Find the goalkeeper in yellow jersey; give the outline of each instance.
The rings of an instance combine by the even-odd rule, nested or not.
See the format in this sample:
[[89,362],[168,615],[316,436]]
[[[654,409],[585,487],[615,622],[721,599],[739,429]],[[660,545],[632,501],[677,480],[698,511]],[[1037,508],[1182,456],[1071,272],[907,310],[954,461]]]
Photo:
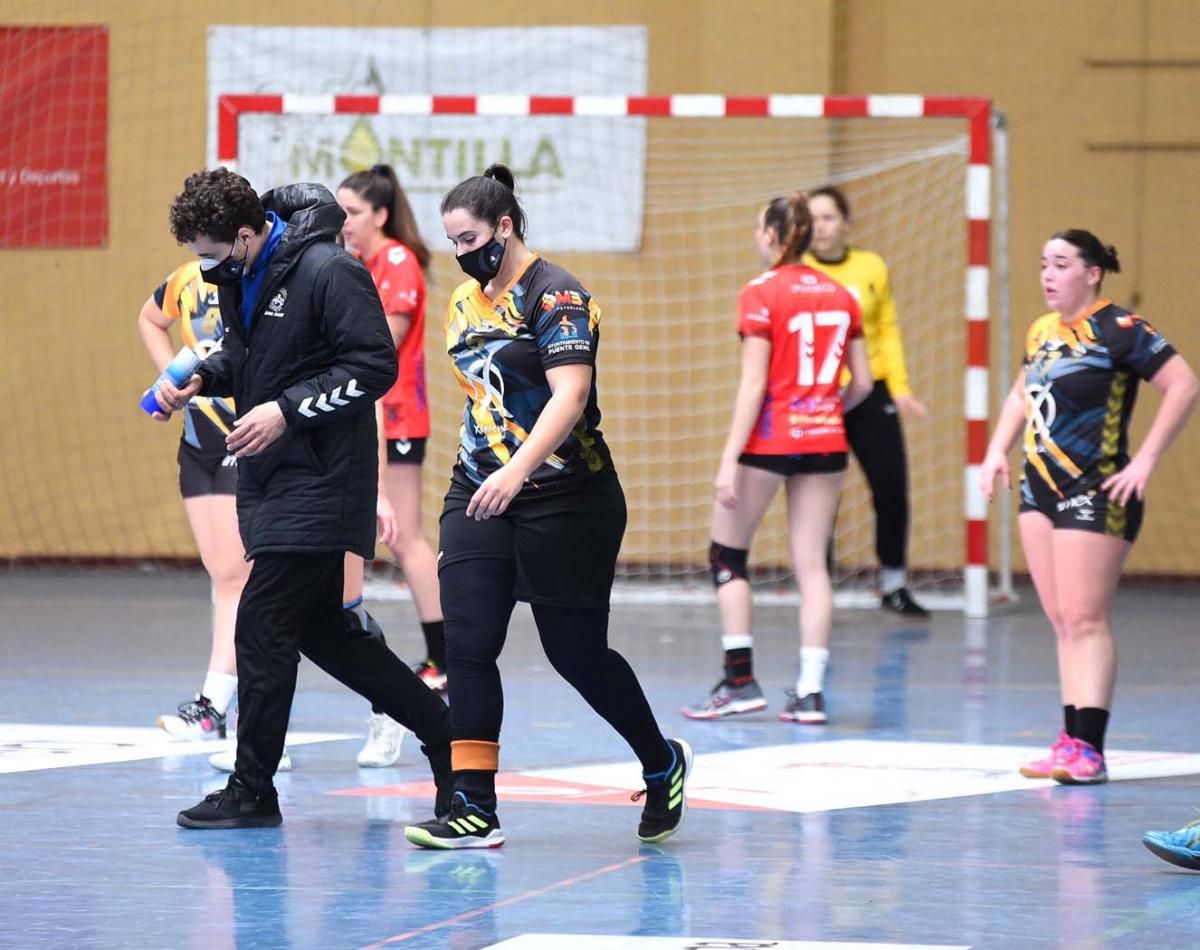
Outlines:
[[914,600],[908,588],[907,557],[909,525],[908,466],[899,414],[927,418],[929,409],[911,393],[887,266],[878,254],[849,245],[850,209],[845,195],[836,187],[826,186],[808,193],[813,225],[812,242],[803,262],[826,273],[853,292],[861,305],[864,336],[874,384],[870,396],[845,416],[846,437],[871,489],[876,518],[876,552],[880,565],[879,586],[883,608],[910,618],[928,618],[928,611]]

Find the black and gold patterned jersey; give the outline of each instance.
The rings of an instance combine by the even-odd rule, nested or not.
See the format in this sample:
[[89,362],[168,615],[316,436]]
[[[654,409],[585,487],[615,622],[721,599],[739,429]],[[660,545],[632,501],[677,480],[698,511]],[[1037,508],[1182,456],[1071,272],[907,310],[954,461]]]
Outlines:
[[1169,343],[1139,316],[1102,299],[1071,323],[1064,323],[1058,313],[1045,314],[1032,324],[1026,336],[1024,367],[1025,407],[1023,500],[1032,503],[1034,487],[1051,490],[1058,498],[1069,498],[1096,489],[1103,480],[1128,464],[1128,426],[1134,407],[1139,379],[1149,379],[1176,353]]
[[535,255],[496,300],[489,300],[474,279],[461,284],[453,294],[445,318],[446,348],[453,361],[455,377],[466,395],[456,472],[477,486],[509,460],[527,438],[551,395],[545,370],[561,365],[582,363],[593,367],[592,385],[585,408],[566,440],[531,475],[522,493],[571,484],[611,465],[611,455],[600,431],[595,368],[601,310],[591,296],[569,272]]
[[[202,359],[221,343],[224,332],[219,307],[216,287],[204,282],[199,262],[193,261],[181,266],[171,273],[153,295],[156,304],[168,318],[178,321],[182,342],[193,349]],[[183,440],[192,447],[213,455],[225,455],[225,437],[231,432],[235,416],[233,399],[195,396],[187,405],[184,414]]]

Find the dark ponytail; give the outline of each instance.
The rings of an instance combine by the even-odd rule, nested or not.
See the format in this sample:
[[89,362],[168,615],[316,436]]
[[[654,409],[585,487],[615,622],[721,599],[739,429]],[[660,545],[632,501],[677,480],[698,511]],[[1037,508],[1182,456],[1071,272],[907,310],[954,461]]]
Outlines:
[[373,210],[384,208],[389,212],[382,229],[386,236],[401,243],[414,254],[422,270],[428,269],[432,255],[420,235],[411,206],[393,168],[386,164],[375,164],[368,170],[353,173],[343,180],[339,186],[352,191],[371,205]]
[[1076,248],[1081,259],[1087,267],[1099,267],[1102,271],[1102,280],[1104,274],[1120,272],[1120,264],[1116,248],[1111,245],[1104,245],[1096,235],[1084,229],[1068,229],[1054,234],[1050,240],[1063,240]]
[[458,209],[464,210],[474,218],[485,221],[494,228],[498,226],[501,217],[508,216],[512,220],[514,235],[524,243],[525,238],[526,218],[515,193],[516,183],[513,172],[503,163],[493,163],[480,175],[466,179],[447,192],[440,206],[441,214]]
[[774,266],[797,263],[808,249],[812,234],[812,221],[805,193],[797,191],[787,196],[773,199],[763,212],[763,226],[774,231],[781,247],[781,253]]

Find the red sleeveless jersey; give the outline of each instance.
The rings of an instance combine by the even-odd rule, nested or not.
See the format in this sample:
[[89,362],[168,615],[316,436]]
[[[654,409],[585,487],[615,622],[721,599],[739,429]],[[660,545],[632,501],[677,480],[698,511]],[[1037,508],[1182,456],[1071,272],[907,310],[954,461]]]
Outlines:
[[772,344],[767,387],[759,419],[743,451],[749,454],[785,455],[847,452],[839,379],[845,366],[848,340],[862,336],[861,308],[849,290],[821,272],[804,264],[780,266],[748,282],[740,291],[738,325],[740,335],[762,337]]
[[430,425],[424,361],[425,307],[426,289],[424,275],[415,255],[401,243],[390,239],[370,260],[364,261],[374,281],[386,314],[408,316],[410,323],[397,348],[399,368],[396,382],[382,399],[384,414],[384,433],[387,440],[428,438]]

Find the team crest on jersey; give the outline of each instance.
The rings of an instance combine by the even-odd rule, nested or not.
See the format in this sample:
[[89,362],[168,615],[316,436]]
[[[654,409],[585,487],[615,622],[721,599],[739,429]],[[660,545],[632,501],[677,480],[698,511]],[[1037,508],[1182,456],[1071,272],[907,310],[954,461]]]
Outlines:
[[279,318],[284,316],[283,310],[287,297],[287,290],[284,288],[278,291],[268,304],[267,308],[264,312],[264,316],[273,316]]
[[561,318],[558,325],[560,336],[573,338],[578,336],[578,330],[565,313]]
[[407,256],[405,249],[399,246],[392,246],[388,252],[388,260],[390,264],[397,265],[403,263]]

